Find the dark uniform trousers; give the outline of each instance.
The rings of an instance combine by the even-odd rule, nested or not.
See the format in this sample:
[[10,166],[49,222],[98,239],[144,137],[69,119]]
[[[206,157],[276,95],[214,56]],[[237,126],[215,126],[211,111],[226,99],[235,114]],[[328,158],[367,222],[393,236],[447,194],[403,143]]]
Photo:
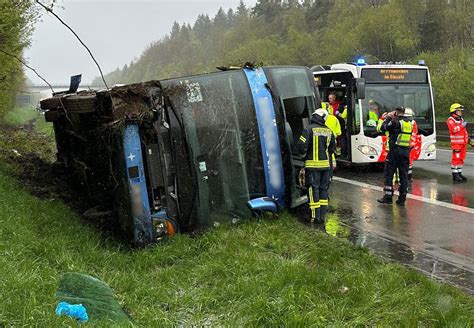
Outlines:
[[331,172],[330,168],[322,170],[317,170],[309,168],[305,168],[305,178],[306,186],[308,189],[309,206],[311,211],[311,221],[317,220],[318,221],[322,220],[325,216],[327,212],[328,206],[328,193],[329,183]]
[[388,197],[393,195],[393,177],[398,168],[400,182],[400,194],[402,198],[406,197],[408,190],[408,179],[409,159],[410,149],[406,147],[395,146],[389,152],[386,159],[384,172],[385,174],[385,193]]

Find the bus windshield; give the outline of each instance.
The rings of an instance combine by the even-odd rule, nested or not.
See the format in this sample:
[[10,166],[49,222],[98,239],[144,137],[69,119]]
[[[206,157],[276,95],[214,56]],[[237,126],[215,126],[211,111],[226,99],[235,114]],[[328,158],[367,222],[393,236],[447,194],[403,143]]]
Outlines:
[[376,130],[377,122],[384,112],[392,111],[396,107],[408,107],[413,109],[414,113],[414,120],[416,121],[418,128],[420,134],[429,135],[433,133],[433,106],[431,99],[430,88],[428,84],[366,84],[366,96],[362,103],[362,122],[365,136],[375,136],[378,134]]

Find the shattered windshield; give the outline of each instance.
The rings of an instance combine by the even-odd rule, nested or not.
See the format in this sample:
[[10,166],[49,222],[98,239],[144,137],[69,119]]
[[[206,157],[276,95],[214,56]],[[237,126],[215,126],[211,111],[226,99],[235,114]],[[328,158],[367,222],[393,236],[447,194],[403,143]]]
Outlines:
[[247,200],[264,195],[265,191],[264,171],[260,151],[260,143],[258,135],[258,128],[253,103],[247,82],[242,71],[232,71],[230,72],[186,78],[179,81],[180,88],[179,97],[173,96],[173,102],[183,122],[191,159],[191,165],[194,166],[198,184],[199,212],[200,216],[211,216],[211,222],[219,221],[219,215],[226,214],[241,216],[250,215],[246,206]]
[[399,106],[412,108],[414,112],[414,118],[417,124],[420,133],[427,135],[433,133],[433,109],[431,99],[430,89],[428,84],[417,85],[383,84],[366,84],[366,96],[362,103],[362,109],[363,115],[362,119],[365,135],[371,136],[376,134],[376,128],[377,122],[384,112],[388,112]]

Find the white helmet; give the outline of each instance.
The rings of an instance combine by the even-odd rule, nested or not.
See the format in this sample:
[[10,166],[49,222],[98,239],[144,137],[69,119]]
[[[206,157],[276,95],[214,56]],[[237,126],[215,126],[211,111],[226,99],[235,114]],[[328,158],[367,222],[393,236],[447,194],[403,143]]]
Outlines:
[[408,107],[406,108],[405,109],[404,116],[407,117],[412,117],[414,116],[414,112],[413,109],[412,109]]
[[329,115],[328,111],[327,110],[322,108],[319,108],[314,111],[312,115],[317,115],[321,116],[324,120],[325,122],[326,120]]
[[366,122],[366,126],[371,127],[376,127],[377,125],[376,121],[372,119],[370,119]]

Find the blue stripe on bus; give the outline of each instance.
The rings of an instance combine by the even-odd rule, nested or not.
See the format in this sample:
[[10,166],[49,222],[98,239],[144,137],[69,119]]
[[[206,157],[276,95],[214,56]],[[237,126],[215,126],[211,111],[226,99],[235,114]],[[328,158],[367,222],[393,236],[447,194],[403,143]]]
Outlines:
[[[134,222],[134,240],[139,243],[144,243],[151,242],[153,237],[152,221],[150,217],[150,209],[146,184],[142,152],[138,125],[134,124],[130,124],[125,126],[123,137],[123,147],[130,201],[132,205],[132,211]],[[140,203],[142,213],[137,214],[137,209],[134,205],[134,199]]]
[[262,151],[262,157],[263,161],[266,186],[266,195],[276,200],[279,205],[284,206],[285,204],[284,196],[285,184],[279,137],[272,97],[269,91],[266,87],[267,79],[262,68],[256,69],[244,69],[252,94],[253,101],[256,112]]

